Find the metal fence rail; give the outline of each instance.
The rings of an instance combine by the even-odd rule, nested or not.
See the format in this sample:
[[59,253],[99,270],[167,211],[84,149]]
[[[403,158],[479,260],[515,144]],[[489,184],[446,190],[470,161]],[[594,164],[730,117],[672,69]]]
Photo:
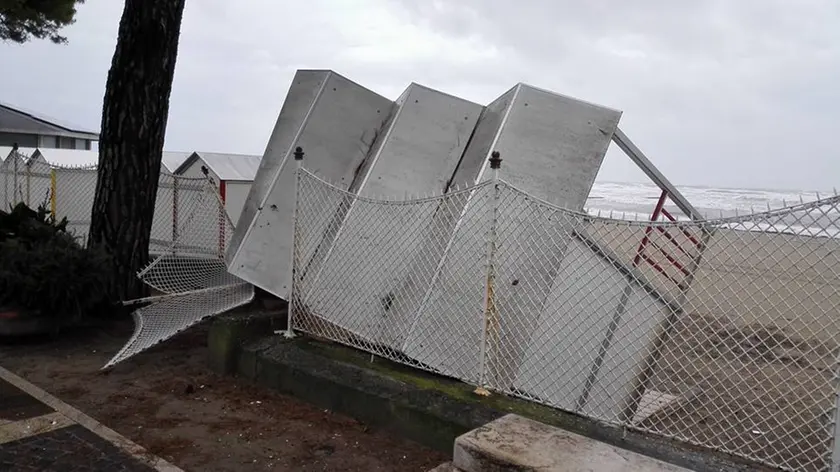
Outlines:
[[383,201],[359,197],[330,185],[304,170],[298,173],[291,314],[292,328],[346,344],[412,366],[464,380],[480,388],[522,397],[612,424],[675,438],[789,470],[829,470],[833,460],[840,332],[840,196],[737,218],[690,222],[669,221],[637,222],[595,217],[548,204],[497,179],[437,197],[403,201]]

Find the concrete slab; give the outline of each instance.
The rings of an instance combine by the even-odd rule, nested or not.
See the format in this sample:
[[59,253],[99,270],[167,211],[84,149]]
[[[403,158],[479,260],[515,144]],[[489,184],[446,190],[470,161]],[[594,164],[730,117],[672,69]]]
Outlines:
[[[489,105],[480,120],[454,180],[476,183],[492,178],[486,163],[492,150],[499,150],[503,159],[500,175],[506,181],[538,198],[579,210],[585,202],[621,116],[621,112],[525,85],[519,84]],[[491,207],[484,192],[477,192],[459,215],[451,241],[405,347],[406,354],[449,375],[474,380],[478,368],[483,312],[483,277],[487,249],[484,237]],[[531,335],[535,329],[573,228],[561,222],[538,218],[551,211],[509,191],[499,207],[497,232],[500,245],[494,259],[498,284],[495,288],[496,305],[506,314],[500,326],[502,343],[497,349],[504,350],[506,361],[492,367],[493,385],[511,385]],[[465,287],[463,281],[475,281],[477,286]],[[452,360],[451,352],[458,352],[460,359]]]
[[[296,74],[265,152],[256,177],[245,204],[226,256],[229,272],[281,298],[287,298],[291,285],[291,252],[293,237],[294,183],[295,167],[292,154],[296,146],[304,147],[306,155],[304,166],[318,176],[347,190],[355,190],[360,183],[359,171],[370,154],[379,135],[391,112],[391,101],[331,71],[302,71]],[[313,232],[324,232],[331,222],[341,202],[326,200],[312,203],[323,217],[309,228]]]
[[456,438],[453,465],[467,472],[524,471],[559,472],[588,472],[596,470],[600,472],[676,472],[689,470],[616,447],[516,415],[510,414]]
[[[418,305],[406,298],[424,291],[413,288],[427,286],[435,269],[436,260],[429,261],[428,245],[447,235],[436,230],[434,219],[439,210],[437,201],[430,201],[423,205],[393,206],[361,200],[352,205],[314,280],[309,283],[305,301],[309,309],[335,324],[369,341],[399,348]],[[397,108],[371,157],[358,191],[360,196],[402,200],[406,196],[441,194],[446,191],[460,161],[483,107],[477,104],[412,83],[396,102]],[[378,261],[405,261],[405,264],[383,264]],[[406,238],[396,238],[394,234],[411,234]]]

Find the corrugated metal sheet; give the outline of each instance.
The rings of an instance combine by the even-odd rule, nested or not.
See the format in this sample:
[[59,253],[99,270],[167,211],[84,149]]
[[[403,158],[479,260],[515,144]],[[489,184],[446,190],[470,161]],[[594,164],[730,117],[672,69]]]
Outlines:
[[222,180],[243,181],[253,181],[255,177],[260,164],[261,156],[251,155],[198,152],[198,156],[207,166],[211,170]]

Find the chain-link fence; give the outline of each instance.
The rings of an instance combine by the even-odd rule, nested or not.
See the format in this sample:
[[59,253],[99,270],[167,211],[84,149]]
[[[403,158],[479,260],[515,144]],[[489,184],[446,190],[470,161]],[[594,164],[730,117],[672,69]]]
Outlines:
[[[162,170],[159,183],[151,232],[150,252],[155,259],[137,275],[156,292],[156,296],[146,300],[147,305],[134,312],[135,331],[127,343],[106,366],[112,366],[176,334],[210,316],[224,312],[249,302],[254,296],[253,287],[228,273],[224,261],[224,252],[234,228],[225,208],[217,184],[204,177],[194,178],[174,175]],[[0,203],[6,209],[22,202],[33,208],[43,205],[58,219],[68,218],[68,229],[77,236],[82,244],[86,244],[97,180],[96,167],[67,168],[51,165],[38,156],[27,156],[15,151],[0,166]]]
[[2,208],[6,210],[20,202],[26,203],[30,207],[36,208],[41,205],[46,206],[49,210],[51,202],[51,167],[43,161],[19,152],[13,152],[0,165],[0,193]]
[[497,179],[438,197],[405,201],[382,201],[355,196],[302,171],[298,173],[291,314],[293,328],[371,352],[396,361],[463,380],[479,387],[529,399],[615,425],[667,436],[790,470],[828,470],[833,461],[840,329],[840,196],[743,217],[695,222],[635,222],[596,217],[550,205]]
[[[43,205],[59,220],[66,217],[68,221],[67,229],[78,237],[82,245],[86,243],[90,224],[91,212],[96,189],[97,171],[96,166],[76,167],[66,167],[51,165],[41,158],[25,155],[18,152],[11,154],[0,166],[0,205],[6,210],[21,202],[32,208]],[[151,231],[150,252],[155,256],[169,251],[174,240],[179,240],[179,250],[205,253],[214,256],[224,251],[224,233],[230,230],[226,215],[223,211],[201,225],[192,225],[207,234],[200,234],[197,229],[186,232],[189,237],[178,237],[190,223],[189,218],[196,213],[196,208],[202,205],[208,182],[206,178],[177,176],[161,169],[155,212]],[[216,243],[212,247],[206,246],[210,235]]]

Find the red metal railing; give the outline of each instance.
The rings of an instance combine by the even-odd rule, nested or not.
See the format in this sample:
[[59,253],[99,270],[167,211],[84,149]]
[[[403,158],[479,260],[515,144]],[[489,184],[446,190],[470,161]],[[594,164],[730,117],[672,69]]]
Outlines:
[[[645,233],[638,247],[633,262],[633,267],[638,267],[642,261],[648,264],[683,291],[687,290],[686,280],[691,274],[690,270],[671,253],[651,238],[653,231],[658,231],[664,238],[668,242],[681,253],[691,258],[695,257],[686,248],[687,244],[682,243],[670,232],[665,227],[652,225],[645,228]],[[650,222],[657,222],[661,215],[673,222],[679,221],[664,207],[668,197],[668,192],[663,190],[651,215]],[[677,277],[664,267],[661,261],[656,260],[647,253],[648,247],[652,247],[667,260],[671,267],[675,268],[683,277]],[[702,243],[693,235],[684,228],[678,228],[687,241],[698,251],[702,249]]]

